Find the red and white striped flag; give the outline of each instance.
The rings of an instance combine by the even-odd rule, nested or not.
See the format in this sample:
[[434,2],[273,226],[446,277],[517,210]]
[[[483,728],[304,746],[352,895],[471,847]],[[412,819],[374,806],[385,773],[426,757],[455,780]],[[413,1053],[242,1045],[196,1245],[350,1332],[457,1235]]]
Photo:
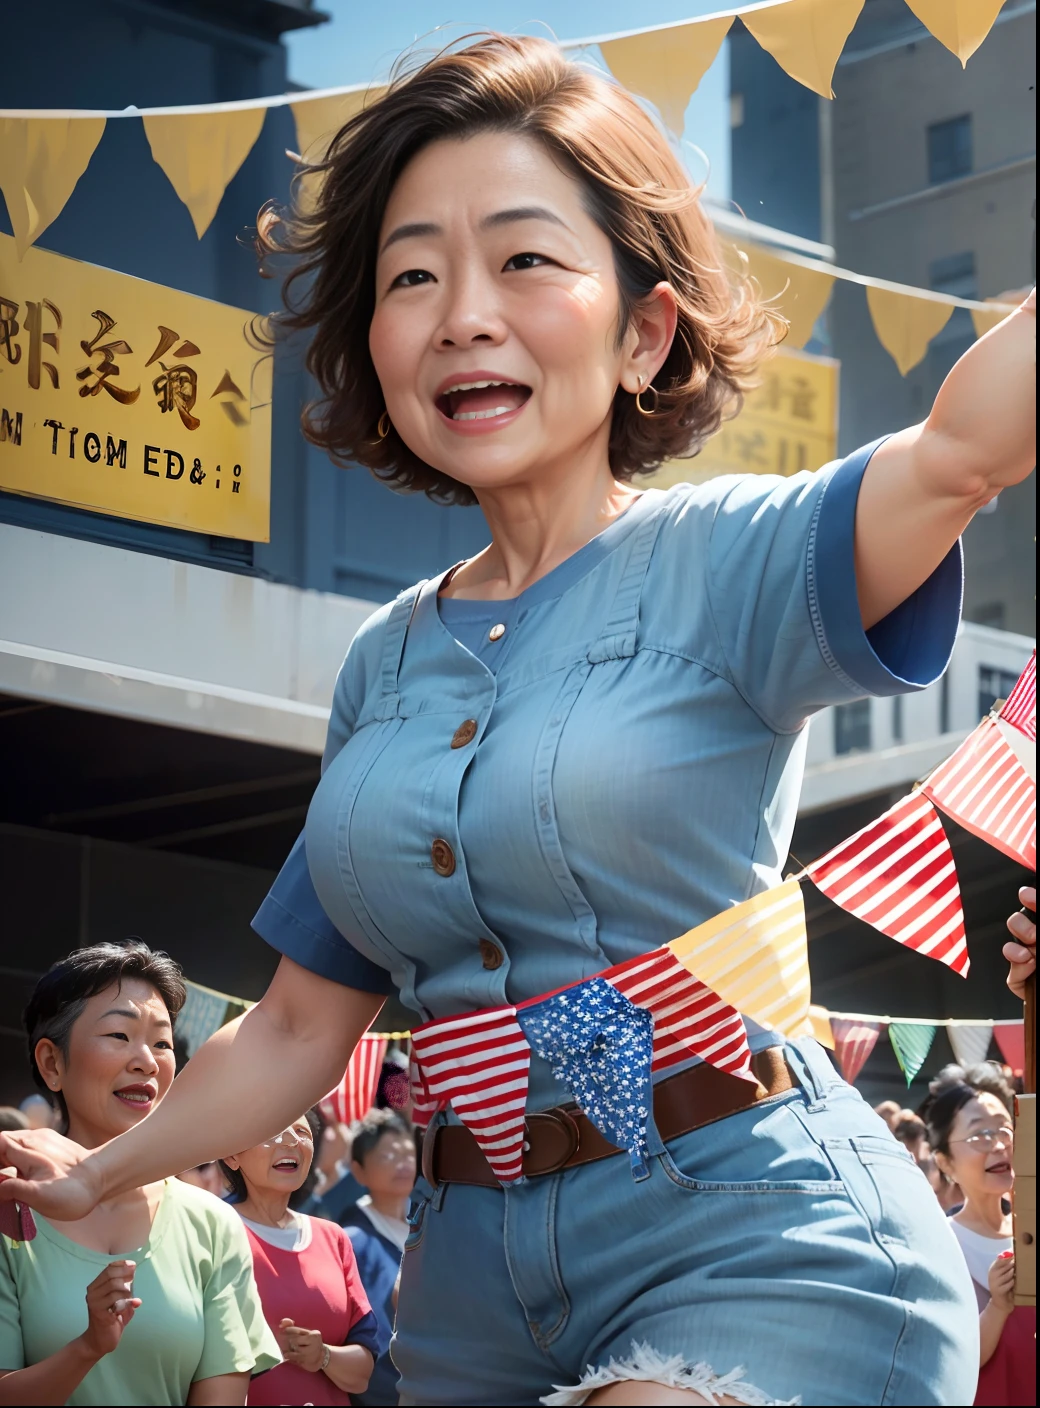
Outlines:
[[412,1031],[413,1050],[425,1096],[439,1107],[449,1102],[464,1125],[472,1132],[499,1181],[507,1184],[522,1177],[522,1150],[531,1048],[516,1019],[516,1008],[508,1005],[427,1023]]
[[1000,711],[1000,718],[1017,729],[1032,741],[1036,742],[1036,654],[1034,650],[1028,663],[1008,698]]
[[412,1107],[411,1118],[414,1125],[425,1131],[433,1117],[442,1107],[442,1103],[429,1096],[423,1085],[414,1051],[411,1054],[409,1070],[409,1088]]
[[835,1052],[845,1081],[852,1085],[878,1041],[881,1023],[854,1019],[841,1019],[831,1016],[831,1026],[835,1041]]
[[663,1070],[695,1055],[718,1068],[754,1082],[744,1024],[738,1012],[697,979],[679,962],[670,948],[662,947],[599,973],[633,1003],[649,1010],[654,1018],[652,1069]]
[[987,717],[956,751],[929,776],[922,789],[941,809],[966,829],[1030,869],[1036,869],[1036,790],[1035,783],[993,719]]
[[337,1087],[319,1103],[327,1118],[347,1124],[362,1118],[375,1103],[379,1079],[387,1045],[387,1039],[366,1034],[362,1037],[353,1053],[343,1078]]
[[964,977],[969,966],[961,899],[953,855],[939,816],[929,801],[918,793],[904,797],[880,817],[808,867],[806,872],[819,889],[838,905],[904,945],[943,962]]

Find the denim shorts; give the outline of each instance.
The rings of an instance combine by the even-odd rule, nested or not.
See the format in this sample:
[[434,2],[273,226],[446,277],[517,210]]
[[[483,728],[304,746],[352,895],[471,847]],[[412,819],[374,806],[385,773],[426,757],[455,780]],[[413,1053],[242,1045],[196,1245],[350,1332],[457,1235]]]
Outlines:
[[503,1190],[419,1183],[411,1212],[392,1358],[401,1372],[401,1404],[454,1405],[578,1404],[601,1383],[637,1377],[696,1388],[747,1403],[970,1405],[977,1385],[979,1344],[976,1300],[962,1254],[926,1179],[857,1092],[837,1077],[824,1051],[809,1039],[785,1047],[796,1088],[663,1145],[654,1135],[650,1178],[634,1182],[626,1157],[613,1157]]

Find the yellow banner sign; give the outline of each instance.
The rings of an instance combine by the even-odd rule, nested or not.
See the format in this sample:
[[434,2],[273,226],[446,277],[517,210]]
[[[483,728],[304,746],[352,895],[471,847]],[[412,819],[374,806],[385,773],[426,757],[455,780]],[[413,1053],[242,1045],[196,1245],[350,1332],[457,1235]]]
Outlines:
[[805,469],[815,470],[836,457],[837,445],[839,363],[832,359],[781,348],[763,369],[762,384],[747,397],[740,414],[721,429],[695,458],[668,461],[645,482],[659,488],[685,482],[699,483],[722,474],[751,473],[790,475]]
[[269,541],[270,501],[271,357],[254,346],[251,313],[32,247],[18,262],[13,238],[0,234],[0,488],[113,515],[215,535],[257,541]]

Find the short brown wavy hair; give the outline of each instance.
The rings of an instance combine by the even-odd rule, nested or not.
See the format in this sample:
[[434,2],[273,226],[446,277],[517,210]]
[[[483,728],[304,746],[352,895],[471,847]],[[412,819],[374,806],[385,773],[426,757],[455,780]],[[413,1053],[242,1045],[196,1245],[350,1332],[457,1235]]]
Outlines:
[[531,136],[581,183],[589,213],[612,242],[619,289],[619,346],[632,309],[664,279],[677,295],[678,323],[673,345],[653,384],[658,394],[656,414],[639,415],[632,394],[617,390],[608,451],[613,474],[622,481],[651,471],[666,459],[696,454],[754,383],[756,368],[782,335],[783,320],[758,300],[749,282],[726,271],[712,226],[683,168],[653,120],[631,95],[606,78],[568,59],[548,40],[491,34],[458,49],[447,49],[411,72],[398,72],[383,95],[349,120],[331,141],[325,160],[301,173],[321,178],[320,193],[312,212],[260,216],[260,249],[298,256],[286,281],[283,326],[315,330],[306,359],[323,395],[303,413],[304,434],[339,464],[361,463],[398,492],[423,491],[438,503],[475,503],[473,490],[423,462],[392,429],[383,440],[375,432],[385,405],[367,344],[374,307],[377,242],[387,203],[402,169],[421,149],[435,141],[498,132]]

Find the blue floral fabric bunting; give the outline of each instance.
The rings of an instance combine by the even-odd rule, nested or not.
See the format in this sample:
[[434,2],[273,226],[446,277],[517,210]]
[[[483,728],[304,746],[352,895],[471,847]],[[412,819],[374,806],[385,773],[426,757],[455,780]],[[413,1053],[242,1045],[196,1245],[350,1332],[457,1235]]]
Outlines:
[[549,1063],[556,1077],[570,1087],[580,1107],[604,1137],[630,1153],[633,1175],[638,1180],[648,1177],[647,1124],[650,1112],[653,1017],[647,1009],[638,1007],[607,981],[597,977],[559,992],[543,1001],[517,1010],[517,1018],[534,1051]]

